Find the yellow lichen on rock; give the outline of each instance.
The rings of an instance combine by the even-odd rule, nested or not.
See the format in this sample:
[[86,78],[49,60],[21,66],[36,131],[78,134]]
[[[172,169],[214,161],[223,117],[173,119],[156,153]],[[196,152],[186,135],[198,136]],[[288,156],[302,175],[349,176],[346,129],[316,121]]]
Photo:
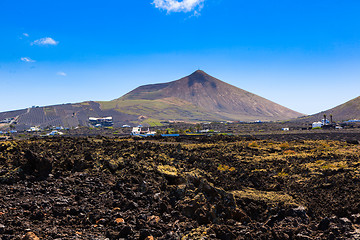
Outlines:
[[208,234],[208,232],[210,228],[205,226],[201,226],[197,228],[191,230],[191,232],[185,235],[180,239],[182,240],[201,240],[206,238]]
[[166,165],[161,165],[157,166],[157,168],[158,172],[165,175],[165,176],[172,177],[176,177],[178,176],[178,172],[176,168],[172,166]]
[[272,191],[260,191],[255,189],[249,188],[247,188],[243,190],[237,190],[232,192],[236,198],[244,199],[248,199],[256,201],[263,201],[267,203],[272,205],[281,203],[282,204],[290,206],[298,206],[298,205],[293,198],[289,195],[285,193],[283,193]]

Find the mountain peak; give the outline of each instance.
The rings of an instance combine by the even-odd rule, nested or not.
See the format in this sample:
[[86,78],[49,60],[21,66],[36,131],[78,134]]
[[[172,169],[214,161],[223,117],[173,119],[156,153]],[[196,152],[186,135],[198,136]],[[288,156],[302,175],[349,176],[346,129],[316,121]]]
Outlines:
[[202,70],[196,70],[196,71],[189,75],[188,77],[195,78],[214,78]]
[[208,75],[204,72],[200,70],[197,70],[186,78],[182,80],[188,81],[188,87],[190,87],[194,85],[196,83],[204,84],[209,81],[209,75]]
[[209,75],[207,73],[202,70],[199,69],[197,70],[190,75],[198,74],[205,75]]
[[208,85],[214,88],[216,88],[216,83],[222,82],[221,81],[213,77],[205,72],[201,70],[197,70],[188,76],[179,80],[181,82],[187,82],[188,86],[188,87],[192,87],[193,85],[197,83],[203,85],[203,86]]

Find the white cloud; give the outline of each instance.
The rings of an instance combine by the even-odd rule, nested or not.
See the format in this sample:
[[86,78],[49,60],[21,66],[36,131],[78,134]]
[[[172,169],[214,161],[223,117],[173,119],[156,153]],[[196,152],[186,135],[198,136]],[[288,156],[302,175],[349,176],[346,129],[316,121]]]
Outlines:
[[55,39],[53,39],[49,37],[45,37],[47,38],[42,38],[34,41],[34,42],[31,43],[31,45],[56,45],[60,42],[53,40]]
[[36,61],[28,57],[23,57],[22,56],[21,61],[26,62],[36,62]]
[[28,37],[29,37],[29,34],[27,33],[23,33],[23,36]]
[[153,4],[154,4],[156,8],[162,9],[167,11],[168,12],[189,12],[195,10],[195,14],[198,14],[198,11],[202,9],[203,5],[203,4],[205,0],[184,0],[180,1],[174,0],[153,0]]
[[57,75],[61,76],[65,76],[64,77],[68,75],[64,72],[57,72]]

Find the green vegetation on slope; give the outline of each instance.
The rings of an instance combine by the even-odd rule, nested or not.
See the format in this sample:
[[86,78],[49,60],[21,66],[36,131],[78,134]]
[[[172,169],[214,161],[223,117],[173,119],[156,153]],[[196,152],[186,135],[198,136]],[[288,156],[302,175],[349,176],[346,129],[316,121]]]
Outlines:
[[[200,119],[219,120],[225,120],[216,114],[207,113],[206,111],[184,100],[173,98],[164,98],[166,99],[150,100],[127,100],[119,99],[107,102],[99,102],[101,110],[106,110],[113,109],[120,112],[132,115],[141,116],[145,116],[151,119],[147,122],[159,122],[162,120],[191,120],[195,121]],[[150,120],[155,118],[155,121]]]

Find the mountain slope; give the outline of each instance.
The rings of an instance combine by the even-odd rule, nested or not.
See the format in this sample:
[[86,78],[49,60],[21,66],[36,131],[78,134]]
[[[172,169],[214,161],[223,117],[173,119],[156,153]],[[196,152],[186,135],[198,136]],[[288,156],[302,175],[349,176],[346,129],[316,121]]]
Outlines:
[[333,116],[333,120],[336,121],[341,121],[353,119],[360,119],[360,96],[358,97],[353,99],[340,105],[328,110],[309,116],[304,118],[304,120],[309,121],[318,121],[323,118],[324,113],[325,114],[329,117],[331,115]]
[[131,115],[136,116],[142,121],[151,125],[157,125],[156,123],[169,120],[194,122],[207,120],[208,121],[216,121],[220,120],[229,119],[219,115],[211,113],[184,100],[176,98],[162,98],[164,99],[146,100],[142,99],[126,100],[119,99],[114,101],[106,102],[99,102],[102,110],[112,109],[116,109],[116,111],[124,113]]
[[249,120],[279,120],[295,118],[303,115],[266,99],[241,89],[233,86],[211,76],[202,71],[198,70],[192,74],[179,80],[166,83],[141,86],[132,91],[120,98],[113,101],[120,105],[126,101],[131,100],[156,100],[169,98],[185,100],[193,105],[198,107],[204,111],[219,116],[225,119],[248,121]]
[[[100,109],[100,104],[95,102],[90,101],[88,102],[70,104],[65,104],[41,107],[35,107],[14,111],[4,112],[0,113],[0,120],[8,118],[15,118],[14,121],[17,122],[16,129],[19,130],[27,129],[32,126],[41,126],[39,127],[56,126],[73,127],[80,126],[88,126],[89,124],[88,117],[101,117],[112,116],[114,121],[120,124],[122,124],[137,120],[136,116],[126,114],[111,109],[105,110]],[[0,129],[8,127],[8,124],[0,125]]]

